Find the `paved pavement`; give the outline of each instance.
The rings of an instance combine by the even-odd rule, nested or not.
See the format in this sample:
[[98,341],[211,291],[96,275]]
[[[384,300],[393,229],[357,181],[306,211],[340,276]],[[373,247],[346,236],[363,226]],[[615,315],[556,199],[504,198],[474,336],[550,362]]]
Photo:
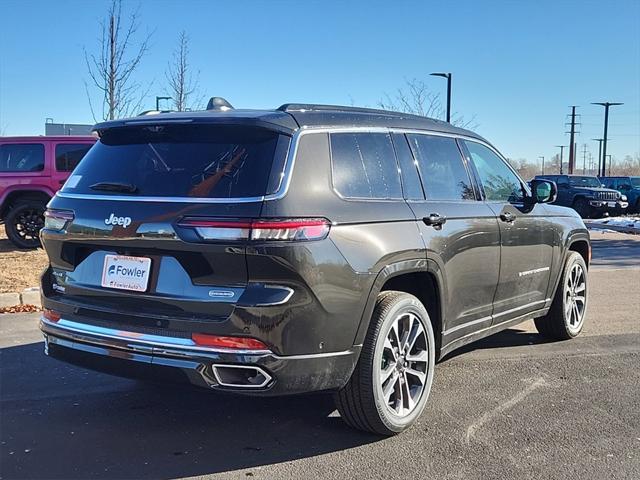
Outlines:
[[400,478],[469,479],[640,479],[640,240],[636,237],[599,233],[594,242],[594,259],[588,319],[582,336],[569,342],[544,343],[530,322],[475,343],[437,365],[430,404],[415,426],[398,437],[384,439],[352,430],[341,423],[328,396],[316,395],[276,399],[246,398],[150,385],[86,371],[44,357],[35,315],[0,315],[0,478],[150,478],[169,479],[187,477],[286,479]]

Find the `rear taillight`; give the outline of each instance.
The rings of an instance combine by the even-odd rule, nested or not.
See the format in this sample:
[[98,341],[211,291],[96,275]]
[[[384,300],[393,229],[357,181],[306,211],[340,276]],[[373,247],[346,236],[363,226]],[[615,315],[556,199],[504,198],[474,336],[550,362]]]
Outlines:
[[56,323],[61,319],[61,315],[60,313],[50,309],[45,308],[42,315],[44,318],[51,322]]
[[44,213],[45,219],[44,228],[50,230],[59,231],[64,230],[69,223],[74,220],[74,212],[67,210],[59,210],[47,209]]
[[194,228],[200,237],[206,240],[240,240],[263,241],[300,241],[319,240],[324,238],[329,234],[330,224],[326,219],[289,219],[267,220],[226,220],[189,217],[179,222],[179,227]]
[[199,346],[217,347],[221,348],[250,350],[268,350],[267,345],[257,339],[245,337],[238,337],[222,336],[199,333],[192,333],[192,340]]

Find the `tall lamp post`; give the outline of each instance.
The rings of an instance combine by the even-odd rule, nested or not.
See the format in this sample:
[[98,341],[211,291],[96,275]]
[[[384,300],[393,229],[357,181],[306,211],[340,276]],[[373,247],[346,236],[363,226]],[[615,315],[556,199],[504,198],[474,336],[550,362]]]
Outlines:
[[623,103],[615,102],[592,102],[592,104],[604,106],[605,110],[604,125],[603,144],[602,153],[602,169],[601,176],[605,176],[606,172],[606,161],[607,153],[606,155],[607,145],[608,121],[609,111],[609,107],[612,106],[623,105]]
[[537,157],[542,160],[542,165],[541,174],[544,175],[544,166],[545,158],[546,157],[542,156]]
[[557,145],[556,148],[560,148],[560,173],[562,176],[563,172],[563,154],[564,148],[567,146],[561,145]]
[[160,110],[159,105],[160,100],[169,100],[173,97],[167,96],[156,96],[156,111],[158,111]]
[[451,104],[451,99],[452,77],[452,73],[442,73],[438,72],[436,73],[431,73],[430,76],[437,76],[442,77],[447,79],[447,99],[446,120],[450,124]]

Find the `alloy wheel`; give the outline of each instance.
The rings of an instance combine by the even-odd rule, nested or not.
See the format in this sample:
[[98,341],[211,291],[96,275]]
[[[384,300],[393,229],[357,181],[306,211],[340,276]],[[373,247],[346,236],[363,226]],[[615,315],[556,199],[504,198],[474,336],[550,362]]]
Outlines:
[[564,304],[565,312],[565,318],[571,331],[579,330],[584,320],[586,305],[586,277],[584,269],[581,265],[576,263],[572,266],[567,279],[565,290],[565,300]]
[[393,320],[385,338],[379,370],[379,386],[382,400],[387,407],[395,416],[404,417],[408,415],[414,410],[423,394],[427,380],[429,355],[426,332],[421,319],[416,314],[406,312],[399,315]]

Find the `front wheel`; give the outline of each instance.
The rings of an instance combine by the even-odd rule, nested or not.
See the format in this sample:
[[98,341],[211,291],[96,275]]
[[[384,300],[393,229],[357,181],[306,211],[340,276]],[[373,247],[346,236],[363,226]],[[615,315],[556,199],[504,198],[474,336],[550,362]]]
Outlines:
[[419,417],[426,405],[432,384],[435,361],[435,342],[430,318],[423,304],[414,296],[403,292],[385,291],[378,298],[358,363],[347,385],[335,395],[336,406],[344,421],[354,428],[382,435],[394,435],[406,429]]
[[574,201],[573,208],[582,218],[589,218],[591,214],[591,209],[589,204],[587,200],[583,198],[579,198]]
[[6,234],[10,241],[19,248],[30,249],[36,248],[40,246],[39,233],[44,224],[44,216],[45,206],[42,202],[36,201],[23,201],[12,206],[6,216],[5,221]]
[[534,320],[538,332],[551,339],[558,340],[564,340],[576,337],[582,330],[586,314],[587,305],[588,283],[587,267],[583,258],[579,253],[571,251],[565,262],[564,270],[549,312],[543,317]]

